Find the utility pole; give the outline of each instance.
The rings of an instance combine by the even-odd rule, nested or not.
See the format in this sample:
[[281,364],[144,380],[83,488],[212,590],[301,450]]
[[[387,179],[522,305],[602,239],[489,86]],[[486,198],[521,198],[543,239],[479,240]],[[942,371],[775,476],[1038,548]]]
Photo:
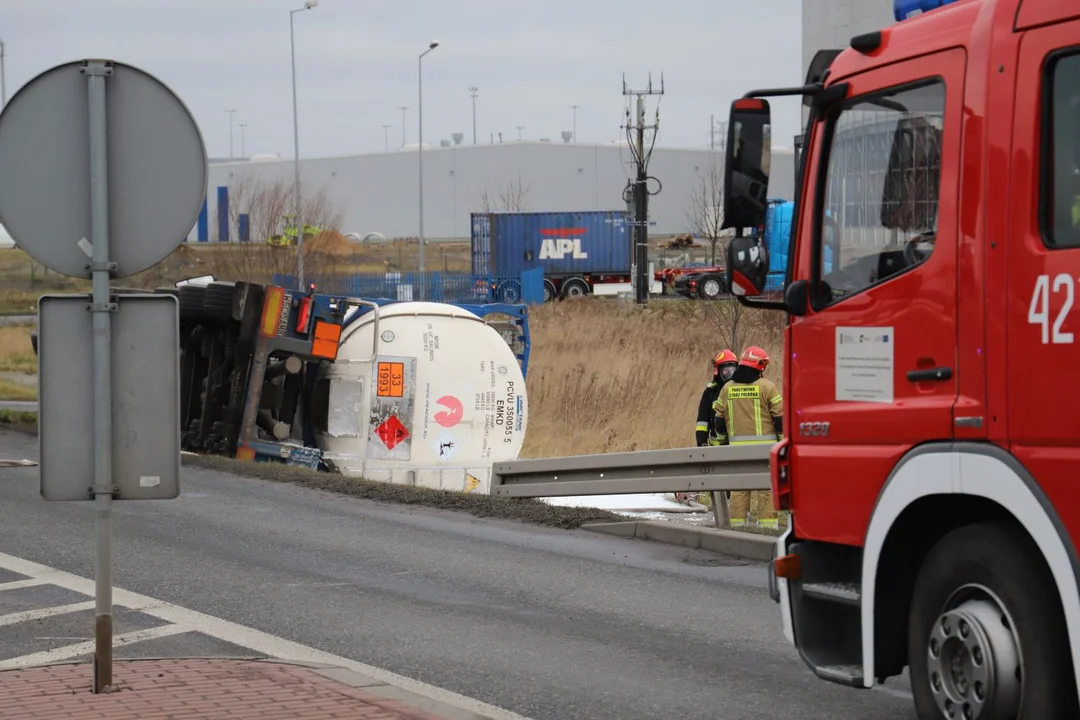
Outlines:
[[476,99],[478,96],[478,87],[474,86],[470,86],[469,89],[472,100],[472,113],[473,135],[473,144],[477,145],[477,135],[476,112]]
[[[653,125],[647,127],[645,117],[645,98],[649,96],[662,96],[664,92],[664,81],[661,73],[659,90],[654,90],[650,72],[647,88],[643,90],[630,90],[623,76],[623,95],[636,97],[635,121],[631,124],[630,107],[626,111],[626,123],[624,127],[628,134],[636,130],[636,137],[632,138],[630,143],[637,169],[633,190],[634,213],[633,254],[635,266],[634,279],[636,303],[647,304],[650,284],[648,277],[648,209],[647,168],[658,131],[659,119],[658,103]],[[652,145],[646,152],[645,141],[645,130],[653,130]]]
[[522,140],[522,132],[525,127],[526,126],[515,126],[518,131],[518,141],[521,142]]
[[406,120],[406,111],[408,108],[408,106],[399,106],[398,109],[400,109],[402,113],[402,143],[401,147],[404,148],[406,141],[406,128],[405,124]]
[[383,124],[382,127],[384,130],[384,152],[388,152],[388,131],[391,125],[387,124]]
[[727,122],[723,121],[717,122],[712,115],[713,119],[710,130],[710,149],[725,152],[727,132]]

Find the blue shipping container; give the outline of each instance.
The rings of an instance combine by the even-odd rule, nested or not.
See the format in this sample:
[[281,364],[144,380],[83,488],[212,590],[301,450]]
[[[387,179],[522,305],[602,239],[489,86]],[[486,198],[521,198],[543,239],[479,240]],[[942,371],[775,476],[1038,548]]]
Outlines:
[[789,201],[770,201],[767,208],[765,228],[765,243],[769,258],[769,273],[782,273],[786,270],[788,257],[792,218],[794,203]]
[[508,275],[543,267],[545,276],[598,275],[629,275],[632,255],[630,218],[625,210],[600,211],[523,213],[472,213],[472,273],[479,275]]

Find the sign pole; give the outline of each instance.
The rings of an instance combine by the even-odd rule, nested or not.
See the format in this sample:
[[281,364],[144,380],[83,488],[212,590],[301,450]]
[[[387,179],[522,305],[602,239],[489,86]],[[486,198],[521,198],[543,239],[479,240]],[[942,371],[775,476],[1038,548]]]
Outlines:
[[91,253],[93,333],[94,420],[94,478],[96,549],[95,579],[96,583],[95,642],[93,669],[93,693],[101,693],[112,684],[113,625],[112,600],[112,502],[113,498],[112,449],[111,328],[110,277],[114,265],[109,258],[108,205],[106,79],[112,72],[111,62],[86,61],[83,70],[88,82],[89,122]]
[[[38,304],[40,494],[45,501],[94,502],[95,598],[91,693],[114,691],[113,540],[113,504],[120,501],[173,499],[180,495],[180,442],[179,301],[173,294],[113,292],[112,280],[138,274],[166,258],[195,224],[206,195],[208,170],[205,145],[194,118],[175,93],[148,73],[127,64],[99,57],[66,62],[44,71],[22,86],[0,112],[0,217],[11,236],[31,258],[58,273],[91,281],[92,293],[42,296]],[[70,118],[72,123],[42,123],[42,117]],[[109,130],[121,130],[122,137],[111,143]],[[111,353],[114,342],[125,352]]]

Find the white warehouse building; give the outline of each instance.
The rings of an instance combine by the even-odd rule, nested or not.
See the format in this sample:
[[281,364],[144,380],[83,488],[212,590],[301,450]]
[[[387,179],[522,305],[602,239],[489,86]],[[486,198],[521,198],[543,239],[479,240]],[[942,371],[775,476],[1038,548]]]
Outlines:
[[[537,142],[425,147],[422,152],[424,183],[424,237],[432,241],[469,238],[471,213],[484,210],[563,211],[612,210],[627,208],[622,193],[634,170],[631,150],[625,145]],[[389,152],[301,160],[301,186],[306,198],[324,188],[342,218],[338,228],[344,233],[379,233],[387,238],[418,237],[418,192],[419,160],[416,146]],[[237,214],[254,212],[244,204],[251,202],[252,188],[276,186],[278,196],[287,187],[290,194],[285,202],[278,201],[274,214],[293,213],[294,161],[275,157],[210,163],[207,201],[201,218],[188,237],[188,242],[238,240]],[[657,147],[654,151],[647,171],[663,185],[660,193],[650,198],[650,235],[668,235],[691,231],[689,217],[695,192],[700,195],[712,168],[723,168],[723,153],[718,150]],[[794,180],[794,151],[780,147],[773,149],[770,197],[792,199]],[[485,193],[492,199],[486,209],[481,199]],[[228,198],[219,212],[219,199]],[[505,195],[513,196],[508,208]],[[657,184],[649,181],[650,192]]]
[[802,0],[802,65],[804,76],[815,53],[824,49],[842,49],[848,47],[852,37],[884,28],[896,23],[894,11],[894,0]]

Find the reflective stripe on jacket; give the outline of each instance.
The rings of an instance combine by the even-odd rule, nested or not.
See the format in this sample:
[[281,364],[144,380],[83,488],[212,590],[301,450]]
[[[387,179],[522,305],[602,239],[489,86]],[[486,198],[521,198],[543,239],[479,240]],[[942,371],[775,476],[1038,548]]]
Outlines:
[[726,425],[729,445],[759,444],[774,443],[779,439],[773,417],[782,417],[782,400],[781,393],[771,381],[764,378],[759,378],[751,383],[728,382],[722,389],[713,407],[716,417],[724,419]]

